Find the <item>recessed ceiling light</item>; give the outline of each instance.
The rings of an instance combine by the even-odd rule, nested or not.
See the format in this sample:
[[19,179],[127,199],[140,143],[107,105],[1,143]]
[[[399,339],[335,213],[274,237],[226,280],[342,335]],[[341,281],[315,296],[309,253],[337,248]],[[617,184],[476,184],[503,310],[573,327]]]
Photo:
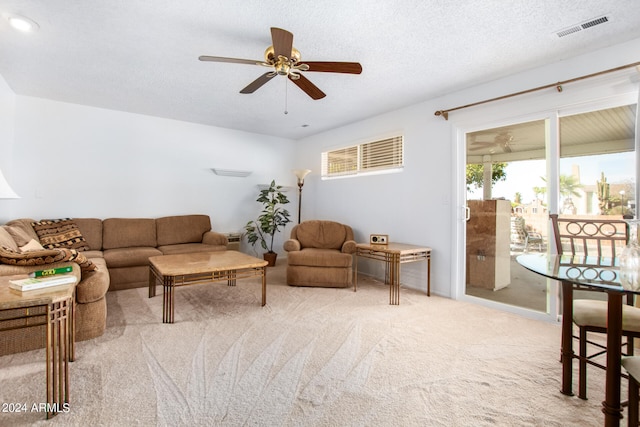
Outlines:
[[34,21],[26,17],[18,15],[5,13],[7,14],[2,14],[8,21],[11,27],[17,30],[24,32],[33,32],[39,30],[39,25]]

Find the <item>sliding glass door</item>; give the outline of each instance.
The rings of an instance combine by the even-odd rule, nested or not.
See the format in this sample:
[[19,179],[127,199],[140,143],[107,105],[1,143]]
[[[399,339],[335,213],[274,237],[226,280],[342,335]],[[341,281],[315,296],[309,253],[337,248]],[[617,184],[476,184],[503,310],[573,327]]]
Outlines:
[[572,216],[634,217],[636,210],[636,166],[635,135],[636,105],[632,104],[525,122],[474,131],[466,133],[466,191],[467,219],[465,229],[465,295],[519,308],[549,314],[557,307],[557,289],[555,284],[519,266],[514,258],[523,253],[554,251],[548,213]]
[[[636,104],[611,108],[564,116],[559,119],[560,139],[560,151],[558,189],[558,214],[563,217],[578,218],[610,218],[614,219],[633,218],[636,213],[636,161],[635,138]],[[605,294],[594,292],[576,291],[576,297],[584,299],[606,299]]]
[[525,252],[546,251],[549,242],[547,227],[548,210],[545,198],[547,178],[545,157],[546,141],[546,119],[471,132],[466,135],[466,177],[468,220],[466,224],[466,267],[465,288],[468,295],[541,312],[548,312],[548,284],[542,277],[526,270],[517,264],[514,257]]

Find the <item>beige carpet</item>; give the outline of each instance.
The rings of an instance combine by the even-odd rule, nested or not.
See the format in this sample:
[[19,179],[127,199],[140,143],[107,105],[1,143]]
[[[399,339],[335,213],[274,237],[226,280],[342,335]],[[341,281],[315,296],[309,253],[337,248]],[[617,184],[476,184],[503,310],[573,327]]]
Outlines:
[[[357,294],[350,289],[295,288],[284,285],[284,265],[269,268],[267,306],[260,307],[260,287],[257,280],[240,280],[235,288],[222,283],[187,287],[176,290],[176,324],[162,324],[162,293],[149,300],[146,288],[108,293],[108,329],[101,338],[77,344],[77,359],[71,366],[71,410],[45,422],[43,413],[0,413],[0,425],[93,426],[210,426],[602,426],[603,375],[598,369],[590,369],[590,401],[565,396],[559,393],[561,366],[558,360],[561,327],[474,305],[403,289],[400,306],[388,305],[388,287],[371,279],[361,278]],[[21,402],[30,405],[45,400],[43,350],[0,358],[0,403]]]

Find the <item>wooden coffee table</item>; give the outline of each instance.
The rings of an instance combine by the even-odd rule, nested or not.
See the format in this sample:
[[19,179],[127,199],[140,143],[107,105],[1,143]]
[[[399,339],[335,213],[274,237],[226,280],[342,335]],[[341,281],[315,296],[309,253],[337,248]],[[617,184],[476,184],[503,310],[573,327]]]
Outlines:
[[162,284],[164,291],[163,316],[163,323],[174,323],[174,287],[223,281],[227,281],[228,286],[235,286],[237,279],[256,277],[262,277],[262,306],[266,305],[266,271],[267,261],[247,255],[237,251],[219,251],[215,252],[201,252],[150,257],[149,290],[149,298],[155,296],[156,284]]
[[26,274],[17,276],[0,276],[0,332],[46,325],[46,406],[44,410],[47,420],[60,412],[68,412],[69,398],[69,362],[74,360],[74,301],[75,283],[57,286],[49,288],[23,292],[15,291],[9,288],[9,280],[27,278]]

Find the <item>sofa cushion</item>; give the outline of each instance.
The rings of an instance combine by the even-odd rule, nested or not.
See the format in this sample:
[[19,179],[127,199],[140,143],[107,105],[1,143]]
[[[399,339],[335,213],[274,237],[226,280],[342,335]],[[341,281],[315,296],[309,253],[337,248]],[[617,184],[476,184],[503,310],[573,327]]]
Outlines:
[[39,250],[43,250],[45,249],[36,239],[32,239],[24,245],[19,247],[19,251],[22,252],[32,251]]
[[91,251],[92,250],[102,250],[103,229],[102,220],[95,218],[75,218],[73,219],[84,237]]
[[13,226],[5,225],[5,229],[11,236],[15,242],[18,247],[24,246],[34,239],[32,237],[28,232],[21,227],[17,226]]
[[0,247],[4,247],[15,251],[18,251],[18,247],[15,241],[11,235],[9,233],[6,226],[0,226]]
[[79,229],[73,220],[69,218],[64,219],[44,220],[32,223],[34,229],[41,244],[47,249],[62,248],[67,248],[79,250],[88,250],[89,246]]
[[157,235],[157,245],[160,246],[187,243],[198,243],[202,242],[203,234],[211,229],[210,219],[208,215],[184,215],[182,216],[170,216],[156,219]]
[[335,267],[348,268],[352,266],[352,256],[333,249],[302,248],[304,249],[297,251],[289,252],[287,256],[288,265],[293,266],[328,267]]
[[90,259],[99,258],[104,258],[104,254],[103,251],[99,250],[91,250],[87,251],[84,251],[83,254],[86,258]]
[[103,221],[103,249],[107,249],[137,247],[157,247],[155,219],[143,218],[110,218]]
[[296,230],[296,237],[300,242],[302,248],[309,247],[327,249],[341,249],[342,245],[347,239],[347,233],[344,225],[336,222],[320,220],[310,220],[297,225]]
[[149,264],[148,257],[163,255],[161,251],[153,247],[126,247],[124,248],[120,248],[108,249],[103,252],[106,263],[108,268],[113,268],[137,266],[148,266]]
[[14,228],[19,228],[31,237],[29,240],[34,239],[38,240],[38,236],[33,228],[32,224],[35,220],[28,218],[23,218],[19,219],[15,219],[8,222],[4,225]]

